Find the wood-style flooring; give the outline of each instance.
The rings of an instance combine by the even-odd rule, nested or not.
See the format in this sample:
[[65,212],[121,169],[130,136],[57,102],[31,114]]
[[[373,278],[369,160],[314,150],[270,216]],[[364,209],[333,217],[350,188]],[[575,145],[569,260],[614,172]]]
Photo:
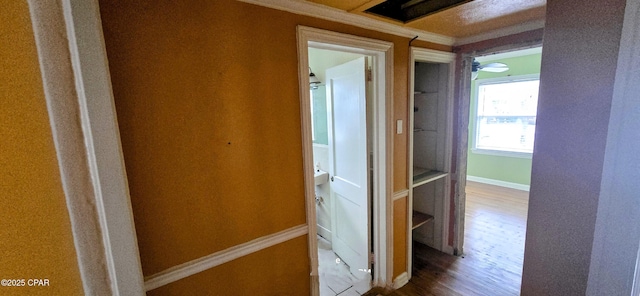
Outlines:
[[407,285],[387,295],[397,296],[436,295],[519,295],[521,280],[528,202],[528,192],[473,182],[468,182],[466,189],[466,204],[464,254],[460,256],[453,256],[442,253],[418,243],[414,243],[414,258],[412,279]]

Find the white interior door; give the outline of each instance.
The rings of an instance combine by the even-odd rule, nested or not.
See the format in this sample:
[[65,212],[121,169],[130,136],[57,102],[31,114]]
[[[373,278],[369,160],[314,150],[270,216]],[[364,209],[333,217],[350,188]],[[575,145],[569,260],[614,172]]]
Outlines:
[[333,250],[350,268],[354,275],[360,270],[369,270],[369,245],[370,241],[369,224],[369,209],[367,149],[366,110],[366,58],[363,57],[326,70],[329,141],[329,170],[331,177],[331,192],[332,200],[331,223],[333,229],[331,233]]

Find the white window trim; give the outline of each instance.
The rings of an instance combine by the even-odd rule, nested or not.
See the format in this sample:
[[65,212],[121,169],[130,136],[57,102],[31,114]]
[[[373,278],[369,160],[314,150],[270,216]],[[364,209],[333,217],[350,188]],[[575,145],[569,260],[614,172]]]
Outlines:
[[[472,147],[471,152],[475,154],[488,155],[507,157],[518,158],[528,159],[532,159],[532,153],[526,152],[521,152],[502,150],[485,149],[477,148],[473,148]],[[475,135],[472,142],[475,146]]]
[[535,74],[528,74],[493,78],[479,79],[475,81],[475,93],[473,97],[475,104],[475,110],[472,110],[474,117],[473,119],[475,123],[471,132],[471,152],[475,154],[490,155],[506,157],[532,159],[532,152],[523,152],[503,150],[493,149],[477,148],[478,124],[479,93],[479,88],[481,85],[523,81],[537,80],[541,79],[539,73]]

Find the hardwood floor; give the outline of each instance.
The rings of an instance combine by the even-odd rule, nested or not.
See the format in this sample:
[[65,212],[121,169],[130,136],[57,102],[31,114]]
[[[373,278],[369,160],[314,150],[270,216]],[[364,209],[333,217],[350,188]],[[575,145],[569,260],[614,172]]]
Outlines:
[[528,192],[472,182],[468,182],[466,190],[467,196],[465,222],[465,231],[464,254],[458,257],[445,254],[418,243],[414,243],[414,265],[413,276],[410,282],[402,288],[387,295],[398,296],[433,295],[518,295],[520,290],[528,201]]

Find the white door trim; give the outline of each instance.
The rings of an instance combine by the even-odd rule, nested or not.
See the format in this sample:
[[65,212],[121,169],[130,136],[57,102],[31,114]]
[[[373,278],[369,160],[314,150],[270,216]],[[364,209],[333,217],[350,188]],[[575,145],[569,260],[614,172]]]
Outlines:
[[49,116],[60,169],[61,178],[70,217],[77,257],[85,295],[144,295],[144,286],[118,128],[97,0],[72,0],[46,1],[28,0],[38,52]]
[[[408,112],[410,116],[409,124],[413,124],[414,118],[414,111],[415,62],[427,62],[449,64],[449,75],[447,101],[447,105],[446,109],[448,113],[447,124],[445,131],[446,137],[445,142],[445,172],[451,172],[452,142],[453,121],[451,117],[453,108],[455,64],[456,55],[452,53],[415,47],[411,47],[410,51],[409,66],[409,87],[408,91],[410,98],[408,106]],[[413,133],[409,133],[408,154],[408,163],[407,167],[408,173],[407,186],[408,190],[407,213],[407,268],[408,280],[412,275],[412,240],[413,235],[412,226],[413,196],[413,140],[414,142]],[[441,213],[443,234],[441,247],[443,251],[452,254],[454,249],[448,245],[450,222],[449,224],[450,190],[451,175],[449,173],[445,180],[446,184],[444,192],[443,208]],[[413,127],[410,126],[409,131],[413,131]]]
[[309,255],[311,263],[311,295],[318,295],[318,261],[316,236],[317,230],[314,193],[313,158],[311,131],[310,96],[308,71],[308,47],[350,52],[373,56],[373,78],[375,91],[372,99],[374,107],[373,130],[373,147],[374,153],[373,166],[374,170],[373,175],[374,184],[373,193],[373,243],[375,267],[373,273],[373,286],[387,287],[391,285],[393,255],[392,220],[391,210],[392,202],[392,127],[391,123],[393,107],[393,43],[301,26],[297,27],[299,72],[303,151],[303,164],[305,183],[305,195],[307,215],[307,224],[309,228]]

